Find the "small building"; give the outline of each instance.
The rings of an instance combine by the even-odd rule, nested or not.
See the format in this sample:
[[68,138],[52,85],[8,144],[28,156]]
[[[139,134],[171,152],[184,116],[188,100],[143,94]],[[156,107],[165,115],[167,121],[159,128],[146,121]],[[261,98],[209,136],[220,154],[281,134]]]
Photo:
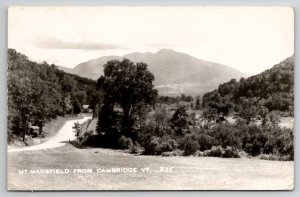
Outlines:
[[83,105],[82,108],[82,112],[85,113],[92,113],[92,109],[89,108],[89,105]]

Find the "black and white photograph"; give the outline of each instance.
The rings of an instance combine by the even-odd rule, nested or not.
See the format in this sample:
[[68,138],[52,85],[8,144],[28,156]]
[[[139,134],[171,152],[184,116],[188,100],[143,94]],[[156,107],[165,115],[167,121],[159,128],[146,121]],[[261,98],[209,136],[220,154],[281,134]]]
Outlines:
[[204,190],[294,190],[294,8],[285,6],[122,6],[12,6],[8,8],[7,89],[7,191],[87,191]]

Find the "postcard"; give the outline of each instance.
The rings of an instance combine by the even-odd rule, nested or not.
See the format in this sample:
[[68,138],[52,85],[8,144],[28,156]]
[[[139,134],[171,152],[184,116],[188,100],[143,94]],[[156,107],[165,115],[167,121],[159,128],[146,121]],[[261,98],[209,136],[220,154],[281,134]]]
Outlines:
[[8,8],[7,87],[8,91],[7,140],[7,189],[13,191],[156,190],[294,190],[294,11],[292,7],[165,6],[32,7],[14,6]]

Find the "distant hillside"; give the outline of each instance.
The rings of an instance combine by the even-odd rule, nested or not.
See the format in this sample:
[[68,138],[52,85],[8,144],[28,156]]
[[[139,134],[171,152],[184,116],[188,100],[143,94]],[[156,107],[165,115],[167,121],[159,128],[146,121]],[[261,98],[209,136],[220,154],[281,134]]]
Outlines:
[[105,56],[79,64],[71,70],[64,70],[67,72],[73,73],[81,76],[93,79],[98,79],[103,73],[103,65],[109,60],[116,59],[121,60],[119,59],[127,58],[135,62],[146,62],[149,66],[149,70],[155,74],[155,85],[161,95],[178,95],[183,93],[197,95],[214,89],[221,83],[233,78],[238,79],[246,75],[233,68],[216,63],[201,60],[186,54],[177,52],[169,49],[163,49],[155,53],[132,53],[122,56]]
[[232,80],[226,83],[221,84],[217,89],[211,92],[206,93],[203,97],[203,105],[206,106],[212,102],[233,102],[236,106],[240,105],[241,108],[243,108],[242,103],[242,99],[251,100],[252,104],[264,106],[270,110],[270,111],[274,110],[285,111],[293,112],[294,104],[294,56],[288,58],[276,65],[260,74],[246,78],[248,79],[241,78],[239,82]]

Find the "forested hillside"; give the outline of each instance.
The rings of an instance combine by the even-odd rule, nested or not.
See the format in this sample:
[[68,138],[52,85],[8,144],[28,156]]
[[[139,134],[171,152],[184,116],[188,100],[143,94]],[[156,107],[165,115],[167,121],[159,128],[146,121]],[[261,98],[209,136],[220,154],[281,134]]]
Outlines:
[[284,114],[293,116],[294,106],[294,56],[292,56],[260,74],[246,78],[248,79],[241,78],[239,82],[233,79],[226,83],[221,84],[216,90],[206,93],[203,97],[203,107],[217,105],[226,106],[233,109],[238,112],[242,112],[249,109],[250,116],[251,111],[255,114],[265,114],[272,111],[279,111]]
[[43,133],[43,125],[58,116],[63,116],[66,114],[79,114],[84,104],[91,104],[95,100],[96,82],[93,80],[81,77],[58,70],[54,64],[50,65],[45,62],[40,64],[29,60],[26,56],[13,49],[8,49],[8,134],[9,140],[18,137],[22,137],[23,141],[25,141],[25,136],[30,134],[30,129],[33,126],[39,127],[39,134]]

